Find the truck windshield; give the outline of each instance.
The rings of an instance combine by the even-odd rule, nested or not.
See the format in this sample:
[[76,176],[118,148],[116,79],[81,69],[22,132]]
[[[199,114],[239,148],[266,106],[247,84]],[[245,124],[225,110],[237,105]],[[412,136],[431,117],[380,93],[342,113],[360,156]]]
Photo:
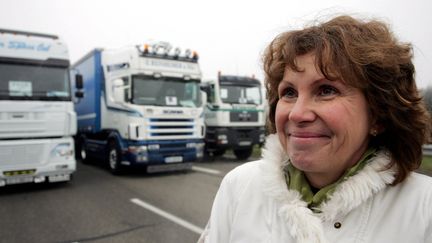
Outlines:
[[17,64],[10,64],[0,63],[0,100],[46,100],[67,101],[71,100],[68,68],[63,67],[54,67]]
[[261,93],[260,90],[260,86],[249,86],[235,85],[231,85],[221,84],[220,87],[220,95],[222,102],[226,103],[235,104],[254,104],[258,105],[262,103]]
[[167,77],[156,79],[152,77],[134,76],[132,79],[132,103],[142,105],[170,106],[193,107],[201,107],[201,97],[199,85],[199,80],[187,80],[172,78],[167,78]]

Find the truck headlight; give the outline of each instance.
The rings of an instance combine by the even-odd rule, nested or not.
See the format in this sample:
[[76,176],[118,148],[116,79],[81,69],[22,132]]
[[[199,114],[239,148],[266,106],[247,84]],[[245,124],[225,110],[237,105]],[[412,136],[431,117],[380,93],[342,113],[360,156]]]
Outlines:
[[261,143],[265,141],[265,134],[260,134],[259,139],[259,140]]
[[128,152],[136,154],[140,153],[147,152],[147,146],[129,146],[128,151]]
[[221,134],[217,136],[217,144],[226,144],[228,143],[227,136],[226,134]]
[[147,162],[148,161],[148,157],[145,155],[140,155],[136,157],[136,161],[139,162]]
[[186,146],[188,148],[194,148],[198,145],[195,143],[187,143]]
[[159,150],[160,149],[160,145],[158,144],[149,144],[148,146],[148,150]]
[[223,134],[219,134],[221,135],[218,135],[217,139],[218,137],[218,140],[227,140],[227,135]]
[[188,148],[196,148],[198,150],[202,150],[204,146],[204,143],[197,143],[193,142],[191,143],[187,143],[186,146]]
[[70,143],[60,143],[62,144],[58,144],[51,152],[51,155],[60,157],[71,156],[74,154],[73,147]]

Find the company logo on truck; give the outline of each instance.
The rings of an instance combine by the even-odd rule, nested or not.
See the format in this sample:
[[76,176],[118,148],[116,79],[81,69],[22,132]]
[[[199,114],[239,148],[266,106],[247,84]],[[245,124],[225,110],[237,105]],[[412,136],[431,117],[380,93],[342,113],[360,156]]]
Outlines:
[[47,44],[42,43],[38,44],[32,44],[21,41],[9,41],[8,44],[3,43],[5,42],[0,42],[0,48],[4,48],[18,50],[32,50],[36,51],[47,52],[50,50],[51,46]]
[[196,64],[188,63],[173,61],[166,60],[152,59],[146,59],[145,61],[145,65],[150,66],[156,67],[171,68],[176,69],[191,70],[195,70],[196,68]]
[[246,111],[243,111],[237,115],[239,115],[239,118],[247,119],[251,117],[251,114]]

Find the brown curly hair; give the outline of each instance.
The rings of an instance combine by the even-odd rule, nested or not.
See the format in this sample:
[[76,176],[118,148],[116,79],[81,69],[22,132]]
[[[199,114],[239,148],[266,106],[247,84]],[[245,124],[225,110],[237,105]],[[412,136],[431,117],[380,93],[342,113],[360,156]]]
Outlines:
[[267,95],[269,106],[269,112],[267,127],[269,133],[275,133],[275,112],[278,99],[278,86],[283,77],[286,66],[296,71],[300,71],[296,64],[296,57],[310,53],[315,54],[317,67],[328,80],[342,80],[348,84],[361,90],[365,96],[371,112],[373,120],[383,128],[379,134],[371,139],[372,145],[386,148],[391,153],[392,161],[390,165],[397,164],[398,168],[396,179],[393,184],[397,184],[405,179],[410,172],[418,168],[422,160],[422,145],[427,141],[430,128],[430,118],[415,83],[412,47],[409,43],[402,43],[398,41],[385,23],[377,20],[362,20],[347,16],[338,16],[326,22],[308,27],[301,30],[295,30],[282,33],[273,40],[266,49],[263,58]]

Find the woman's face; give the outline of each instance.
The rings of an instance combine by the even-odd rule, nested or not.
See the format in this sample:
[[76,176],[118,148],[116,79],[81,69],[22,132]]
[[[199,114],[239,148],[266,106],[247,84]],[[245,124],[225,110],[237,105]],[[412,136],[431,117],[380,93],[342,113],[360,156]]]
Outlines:
[[277,104],[275,118],[276,129],[280,142],[290,158],[293,165],[304,172],[310,183],[314,186],[320,188],[337,180],[346,169],[354,165],[361,157],[368,145],[371,120],[366,99],[360,90],[346,85],[343,81],[328,81],[315,67],[315,56],[311,54],[296,57],[296,62],[302,72],[296,72],[286,67],[283,79],[278,87],[279,100]]

